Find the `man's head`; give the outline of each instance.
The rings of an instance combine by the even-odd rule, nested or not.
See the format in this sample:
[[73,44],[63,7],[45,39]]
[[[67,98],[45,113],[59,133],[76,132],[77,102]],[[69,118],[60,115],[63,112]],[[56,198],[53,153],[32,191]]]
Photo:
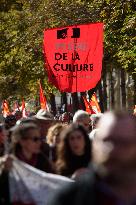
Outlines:
[[122,173],[127,175],[133,171],[134,169],[136,174],[136,118],[127,114],[120,113],[116,114],[112,113],[105,113],[101,118],[98,124],[98,131],[97,131],[95,139],[93,143],[93,159],[96,165],[97,165],[102,168],[103,167],[107,174],[115,176],[119,176],[123,174]]
[[47,133],[48,130],[51,125],[53,124],[54,120],[54,116],[49,112],[43,109],[40,109],[34,117],[37,121],[38,125],[40,129],[41,135],[42,137],[46,137]]
[[15,115],[9,114],[11,115],[8,115],[5,119],[5,127],[7,130],[14,126],[16,123],[16,119]]
[[90,130],[90,123],[91,121],[88,113],[82,110],[78,110],[75,114],[73,118],[73,123],[77,123],[83,125],[87,132],[91,131]]
[[99,114],[92,114],[90,118],[91,118],[92,129],[96,129],[97,127],[98,122],[100,118],[101,118],[103,114],[101,113],[97,113]]

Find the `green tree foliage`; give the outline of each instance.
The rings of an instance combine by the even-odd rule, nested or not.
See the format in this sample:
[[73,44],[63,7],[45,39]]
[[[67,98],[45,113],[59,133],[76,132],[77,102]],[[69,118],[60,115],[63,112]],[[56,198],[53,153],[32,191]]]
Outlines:
[[40,77],[42,80],[46,94],[48,94],[57,91],[53,86],[48,84],[46,72],[44,70],[44,61],[42,49],[43,37],[43,30],[49,28],[74,24],[103,21],[105,25],[104,48],[104,58],[107,68],[113,65],[122,69],[126,69],[133,74],[135,73],[134,60],[135,47],[134,42],[135,38],[134,31],[135,26],[134,1],[132,0],[122,0],[118,1],[114,0],[94,0],[90,1],[84,0],[37,0],[1,0],[0,12],[1,24],[0,66],[0,82],[1,98],[6,98],[13,95],[16,99],[22,96],[30,97],[36,95],[38,91],[38,86],[37,81]]

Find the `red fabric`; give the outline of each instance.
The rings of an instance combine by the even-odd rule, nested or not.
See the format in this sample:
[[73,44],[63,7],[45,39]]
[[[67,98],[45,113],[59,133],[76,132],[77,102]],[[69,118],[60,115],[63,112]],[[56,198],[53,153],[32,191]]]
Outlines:
[[101,110],[99,104],[97,100],[97,97],[95,93],[92,95],[91,101],[90,99],[90,104],[94,113],[94,114],[101,113]]
[[5,99],[2,105],[2,109],[3,111],[2,110],[3,116],[4,117],[8,117],[6,116],[10,115],[9,106],[8,108],[8,103]]
[[46,103],[47,105],[46,100],[46,99],[44,95],[42,87],[40,82],[39,81],[40,91],[40,103],[41,109],[46,109]]
[[[102,62],[103,52],[103,23],[94,23],[92,24],[78,25],[74,26],[70,26],[62,28],[49,29],[44,31],[44,53],[46,65],[48,76],[49,81],[57,87],[60,91],[69,92],[83,92],[90,89],[95,87],[101,77]],[[78,33],[75,35],[74,33],[75,29],[78,29]],[[59,58],[63,56],[63,58]],[[55,58],[56,55],[56,60]]]
[[25,106],[25,102],[23,98],[22,103],[22,117],[25,118],[27,117],[26,112]]
[[90,104],[86,98],[87,97],[83,96],[84,103],[86,108],[86,112],[88,112],[90,114],[94,114],[94,113]]

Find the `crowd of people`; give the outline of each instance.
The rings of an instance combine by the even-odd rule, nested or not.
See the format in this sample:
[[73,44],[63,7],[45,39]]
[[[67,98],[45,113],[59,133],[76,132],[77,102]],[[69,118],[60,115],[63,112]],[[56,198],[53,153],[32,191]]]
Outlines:
[[14,157],[38,169],[47,173],[51,173],[61,175],[73,179],[75,182],[66,187],[62,190],[51,200],[50,205],[78,205],[113,205],[123,204],[130,205],[136,205],[136,116],[124,113],[113,113],[109,112],[90,115],[86,112],[82,110],[78,110],[73,116],[65,113],[60,117],[56,116],[55,117],[48,111],[42,109],[35,113],[24,119],[19,111],[12,115],[7,116],[0,125],[0,177],[0,204],[7,205],[8,195],[8,173],[12,167],[12,162]]

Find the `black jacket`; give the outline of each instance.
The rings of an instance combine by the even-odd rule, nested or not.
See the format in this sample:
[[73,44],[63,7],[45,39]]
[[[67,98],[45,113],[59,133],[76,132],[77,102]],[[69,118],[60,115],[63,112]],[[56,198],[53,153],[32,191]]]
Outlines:
[[93,173],[88,176],[86,173],[82,178],[81,178],[75,182],[71,184],[70,184],[58,192],[55,196],[48,204],[49,205],[95,205],[97,204],[96,197],[95,189],[94,188],[95,178],[93,174]]
[[0,172],[0,205],[10,205],[9,188],[9,183],[8,176],[8,172],[7,172],[0,170],[1,174]]
[[[58,192],[54,197],[48,204],[49,205],[115,205],[119,204],[120,199],[116,196],[115,196],[107,185],[100,179],[96,173],[90,173],[89,175],[85,175],[77,181],[68,185],[67,187],[63,187],[63,189]],[[136,201],[134,199],[134,202],[130,205],[136,205]],[[125,204],[122,200],[121,204]]]
[[73,175],[75,171],[81,168],[87,168],[90,161],[90,156],[83,155],[81,156],[72,155],[71,160],[68,166],[65,168],[59,170],[58,173],[59,174],[67,177],[71,177],[72,175],[72,173]]

